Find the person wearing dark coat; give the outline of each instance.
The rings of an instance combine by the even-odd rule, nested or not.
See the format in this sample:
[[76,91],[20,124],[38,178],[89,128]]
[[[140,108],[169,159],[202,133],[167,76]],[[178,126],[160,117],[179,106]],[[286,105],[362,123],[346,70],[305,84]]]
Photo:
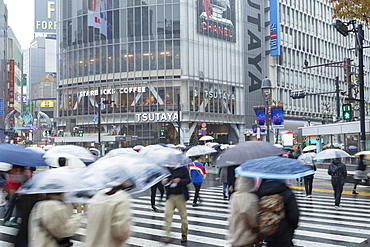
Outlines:
[[162,182],[166,189],[166,196],[167,198],[165,206],[165,229],[167,236],[163,238],[163,242],[170,242],[171,240],[169,237],[171,229],[172,218],[175,210],[177,207],[181,220],[181,230],[182,234],[181,241],[182,243],[187,242],[188,228],[188,223],[186,207],[186,201],[189,200],[189,192],[187,186],[191,181],[189,173],[187,166],[183,166],[179,167],[168,168],[171,174],[168,178],[165,178]]
[[332,176],[331,181],[334,192],[335,203],[335,207],[338,211],[340,207],[340,205],[341,195],[343,191],[343,188],[347,174],[347,172],[346,165],[342,163],[340,158],[335,158],[329,166],[328,170],[328,174]]
[[292,247],[294,246],[292,241],[295,229],[298,227],[299,217],[299,211],[297,203],[294,195],[290,188],[286,185],[284,180],[277,180],[267,179],[262,181],[257,194],[261,198],[264,196],[269,195],[280,194],[283,198],[284,203],[285,217],[280,221],[279,226],[275,234],[264,237],[268,247]]
[[240,165],[234,165],[232,166],[228,166],[227,169],[227,185],[229,192],[229,200],[231,196],[235,191],[235,179],[236,181],[235,173],[235,169]]
[[353,190],[352,194],[358,194],[358,192],[356,190],[357,186],[361,180],[363,180],[367,179],[367,176],[365,172],[366,168],[366,165],[363,160],[364,160],[364,155],[360,155],[359,160],[359,162],[356,170],[355,171],[354,177],[355,181]]

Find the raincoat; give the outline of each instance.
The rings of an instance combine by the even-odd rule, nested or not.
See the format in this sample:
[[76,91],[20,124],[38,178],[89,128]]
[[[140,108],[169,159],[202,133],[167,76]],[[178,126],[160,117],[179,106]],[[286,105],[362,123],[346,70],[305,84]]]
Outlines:
[[105,194],[112,189],[110,188],[99,191],[91,200],[91,204],[89,204],[86,243],[85,247],[120,247],[125,246],[126,236],[129,236],[131,229],[131,214],[130,210],[131,200],[131,196],[126,192],[121,190],[112,195]]
[[229,243],[233,246],[243,246],[248,247],[259,241],[258,236],[254,233],[258,232],[258,219],[257,214],[259,210],[259,198],[254,192],[256,191],[254,179],[246,177],[238,177],[236,181],[235,187],[236,191],[233,195],[230,200],[230,208],[231,216],[229,222],[229,228],[228,239]]
[[330,165],[329,166],[328,170],[328,174],[332,176],[331,181],[332,184],[337,185],[344,185],[346,177],[347,177],[347,170],[345,164],[342,163],[340,159],[334,159]]
[[[62,194],[58,195],[49,196],[50,200],[47,200],[39,202],[35,205],[31,212],[29,220],[29,247],[57,247],[59,246],[55,238],[62,238],[69,237],[75,234],[80,225],[80,215],[73,215],[73,207],[64,203]],[[41,227],[40,222],[43,222]]]

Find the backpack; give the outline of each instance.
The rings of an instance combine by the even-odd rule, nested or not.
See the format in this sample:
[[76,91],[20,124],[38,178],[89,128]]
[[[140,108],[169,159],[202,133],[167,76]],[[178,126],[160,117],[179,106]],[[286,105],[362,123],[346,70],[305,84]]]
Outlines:
[[275,194],[271,195],[263,196],[260,200],[259,205],[261,210],[258,215],[260,231],[264,236],[270,236],[276,233],[279,226],[281,219],[285,218],[284,202],[283,197],[279,194]]

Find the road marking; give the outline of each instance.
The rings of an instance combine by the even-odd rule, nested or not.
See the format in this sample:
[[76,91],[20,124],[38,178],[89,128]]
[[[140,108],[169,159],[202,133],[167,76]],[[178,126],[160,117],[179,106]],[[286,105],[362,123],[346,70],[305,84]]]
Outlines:
[[[334,190],[326,189],[320,189],[314,188],[311,190],[319,192],[334,193]],[[293,189],[301,190],[305,190],[305,188],[303,187],[291,185],[289,187]],[[366,196],[370,196],[370,193],[366,192],[358,192],[359,194],[357,195]],[[342,194],[345,194],[352,195],[352,191],[343,191]]]

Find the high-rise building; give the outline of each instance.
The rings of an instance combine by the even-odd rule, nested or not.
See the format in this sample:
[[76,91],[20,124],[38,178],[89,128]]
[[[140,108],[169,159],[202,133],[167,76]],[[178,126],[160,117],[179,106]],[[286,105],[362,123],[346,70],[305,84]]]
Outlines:
[[[209,1],[162,0],[120,1],[111,0],[103,1],[91,0],[87,1],[61,0],[57,8],[60,13],[58,23],[59,71],[58,88],[58,129],[64,132],[64,136],[73,135],[74,129],[84,129],[84,139],[91,135],[97,136],[97,126],[100,104],[102,135],[124,135],[128,145],[164,142],[195,144],[202,135],[213,135],[216,141],[223,143],[237,143],[245,139],[245,126],[254,122],[253,105],[264,103],[259,88],[265,71],[263,63],[265,55],[264,38],[264,6],[250,1],[227,0]],[[112,100],[109,104],[100,103],[105,100]]]
[[5,142],[6,133],[5,128],[5,120],[6,116],[11,109],[14,106],[10,104],[9,99],[8,75],[7,72],[8,63],[7,56],[7,40],[8,16],[7,9],[2,0],[0,2],[0,143]]

